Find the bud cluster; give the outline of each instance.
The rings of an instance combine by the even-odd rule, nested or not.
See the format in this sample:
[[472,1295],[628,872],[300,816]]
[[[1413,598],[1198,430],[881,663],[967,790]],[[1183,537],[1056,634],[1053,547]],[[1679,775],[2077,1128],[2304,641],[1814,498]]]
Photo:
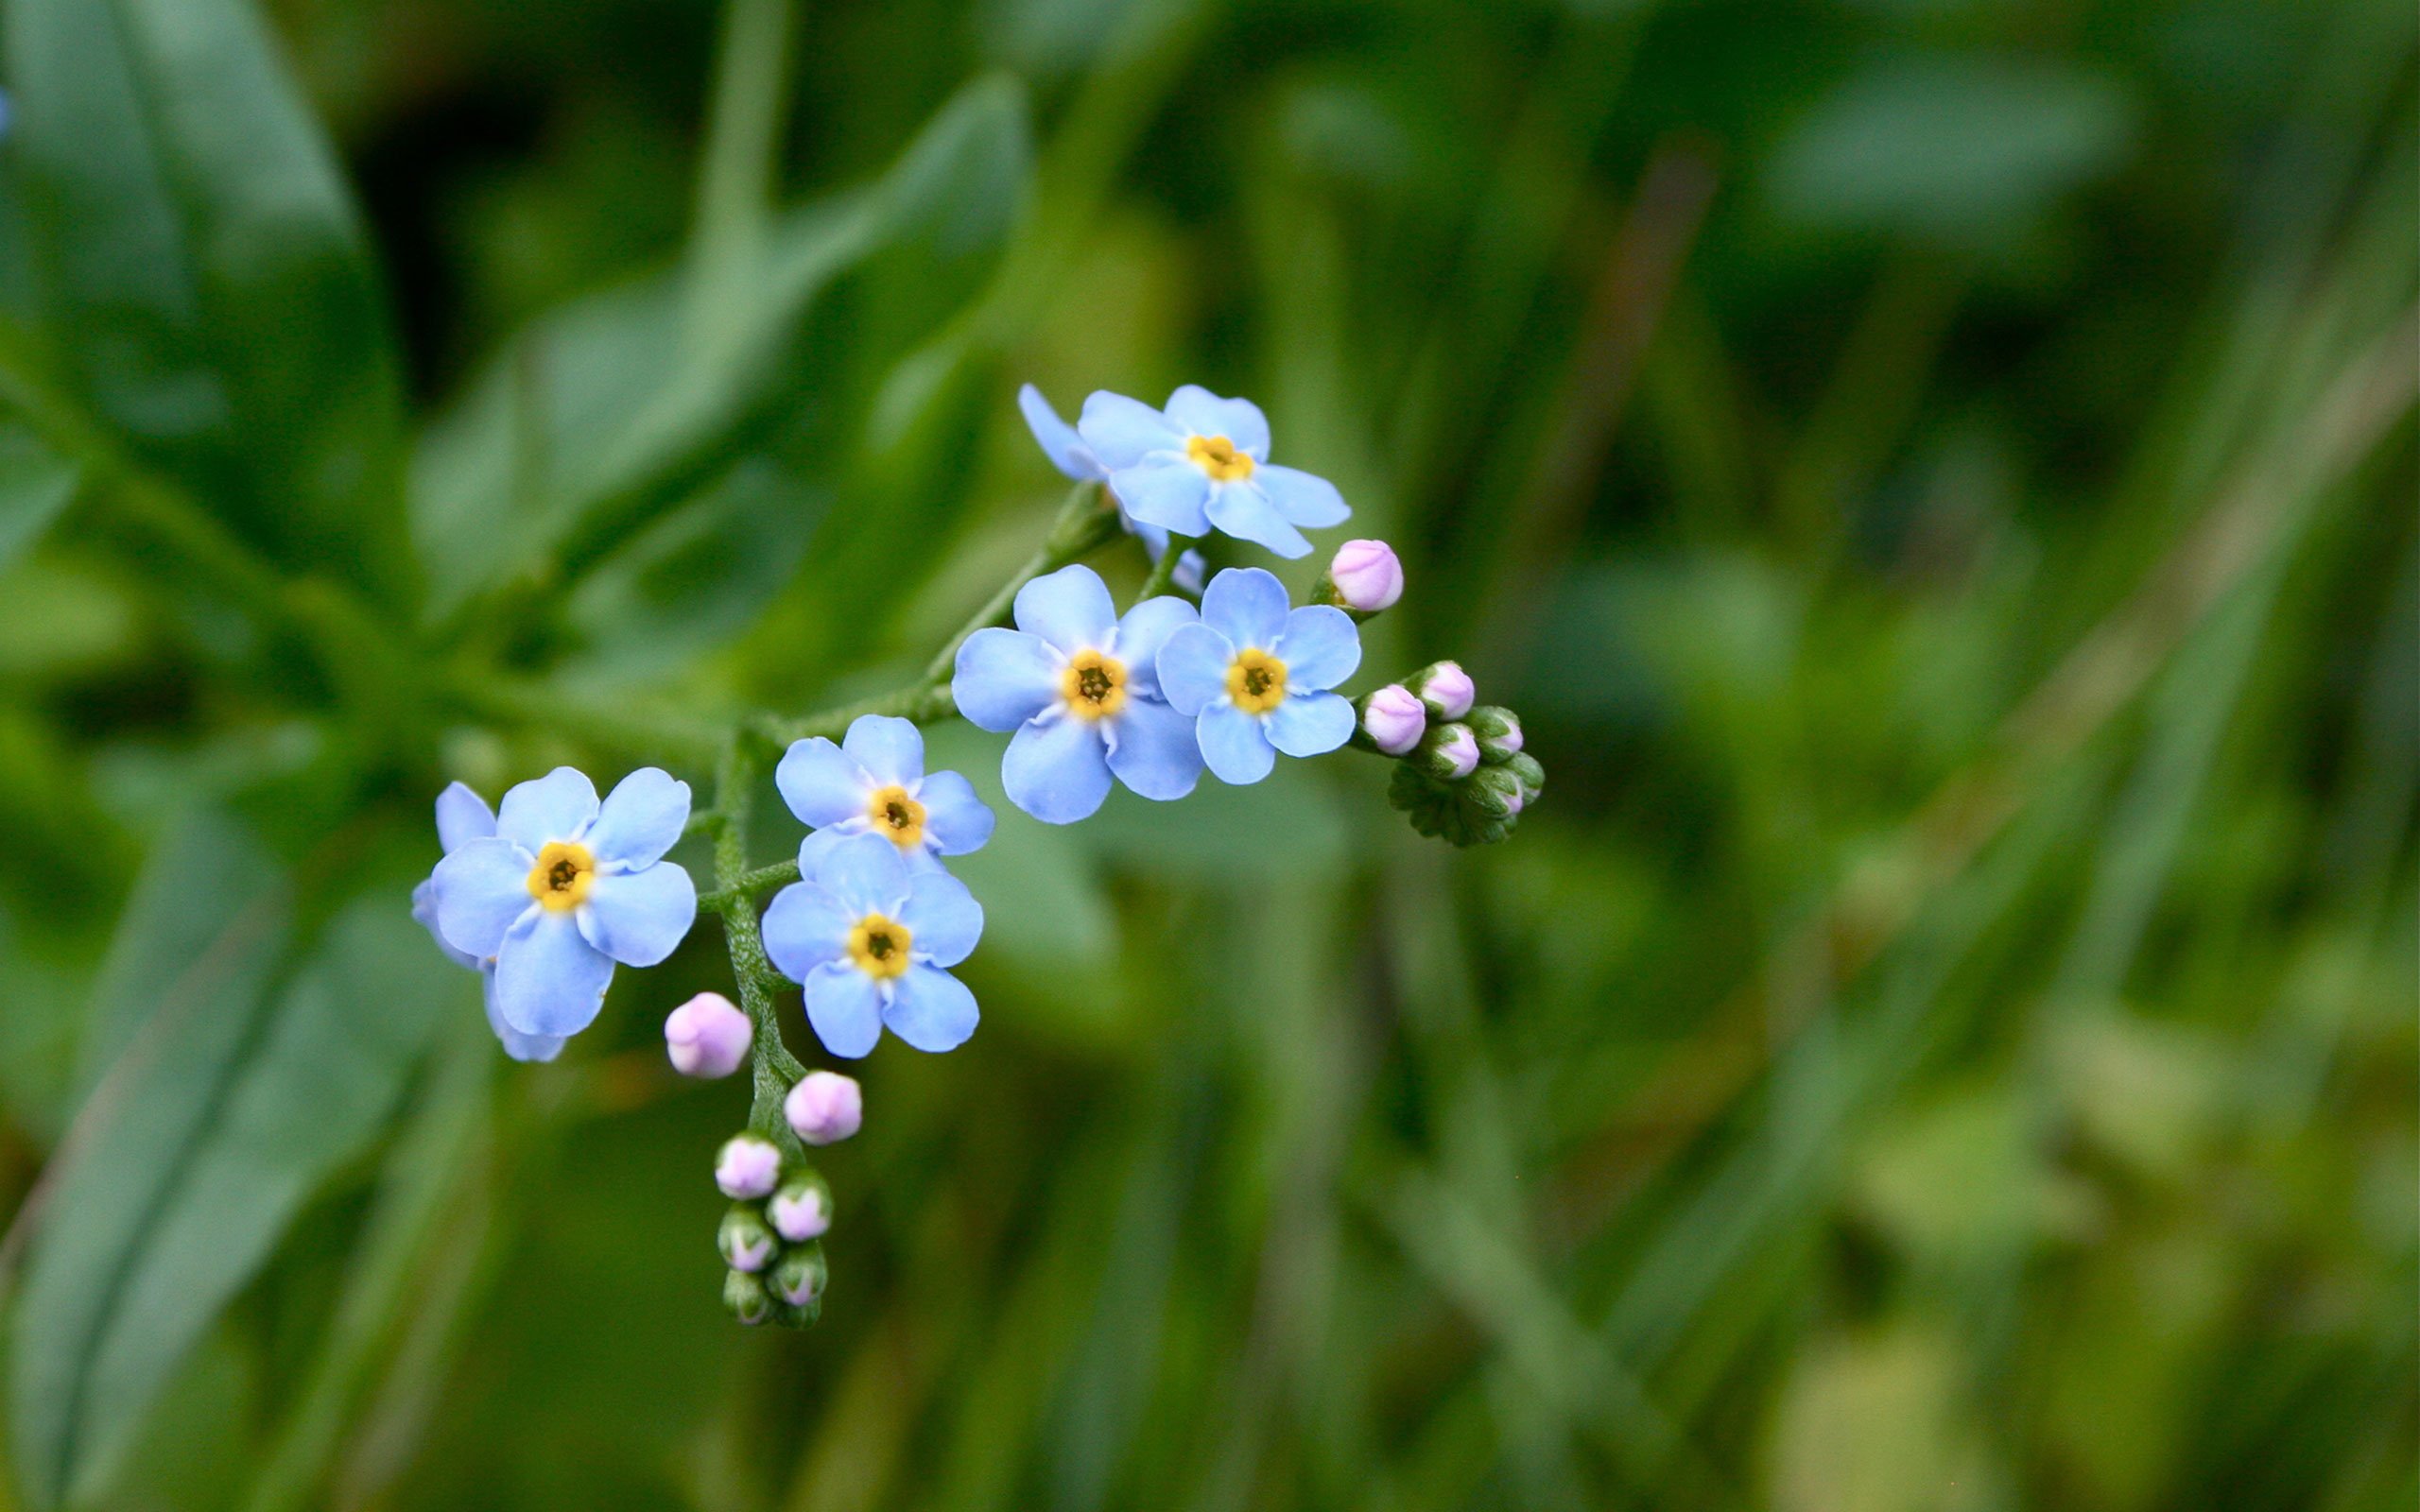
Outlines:
[[1477,705],[1474,681],[1458,663],[1445,660],[1357,699],[1355,744],[1399,760],[1390,790],[1390,803],[1409,816],[1416,831],[1461,847],[1501,841],[1512,832],[1522,812],[1542,794],[1546,778],[1540,763],[1524,751],[1521,721],[1510,709]]
[[[787,1160],[774,1141],[751,1131],[734,1137],[721,1147],[716,1165],[717,1185],[733,1201],[717,1228],[717,1246],[728,1269],[724,1284],[724,1304],[741,1323],[752,1326],[770,1321],[792,1327],[807,1327],[818,1318],[828,1271],[821,1240],[830,1228],[833,1210],[829,1185],[802,1160]],[[801,1079],[785,1100],[784,1113],[792,1132],[805,1144],[824,1145],[851,1137],[859,1129],[862,1114],[861,1089],[852,1077],[818,1071]]]

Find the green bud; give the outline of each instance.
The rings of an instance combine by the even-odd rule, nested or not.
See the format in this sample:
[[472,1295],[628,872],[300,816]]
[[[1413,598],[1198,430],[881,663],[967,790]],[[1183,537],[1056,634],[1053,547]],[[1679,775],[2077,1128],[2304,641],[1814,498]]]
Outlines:
[[1521,780],[1526,802],[1532,802],[1543,794],[1546,783],[1546,775],[1542,765],[1534,757],[1524,752],[1512,756],[1504,764],[1506,768]]
[[1471,729],[1478,743],[1482,762],[1491,765],[1501,765],[1522,751],[1523,732],[1519,718],[1511,711],[1497,706],[1479,706],[1471,710],[1464,721]]
[[754,1203],[734,1203],[725,1213],[717,1231],[717,1247],[727,1265],[735,1271],[757,1273],[770,1263],[779,1247],[776,1236]]
[[819,1307],[828,1277],[826,1260],[820,1241],[793,1247],[785,1253],[771,1274],[768,1287],[777,1302],[789,1307]]
[[758,1277],[745,1271],[734,1269],[727,1272],[723,1295],[724,1305],[741,1324],[752,1327],[766,1322],[773,1311],[773,1301]]
[[1464,805],[1483,820],[1497,821],[1511,819],[1520,812],[1526,802],[1519,777],[1504,766],[1485,766],[1461,785],[1460,797]]
[[1468,727],[1456,722],[1432,726],[1404,760],[1437,781],[1454,782],[1468,777],[1480,765],[1480,752],[1475,736]]

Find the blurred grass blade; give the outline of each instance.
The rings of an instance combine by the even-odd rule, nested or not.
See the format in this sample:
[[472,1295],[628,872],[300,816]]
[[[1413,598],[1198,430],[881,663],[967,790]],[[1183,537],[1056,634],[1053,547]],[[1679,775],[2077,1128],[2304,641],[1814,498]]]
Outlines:
[[0,571],[4,571],[34,541],[73,498],[78,480],[78,467],[56,454],[26,428],[14,421],[0,421]]
[[327,144],[248,0],[7,0],[5,37],[13,158],[21,174],[39,317],[77,398],[112,429],[135,461],[180,482],[251,541],[289,565],[337,572],[391,602],[409,580],[400,501],[400,387],[389,322],[354,210]]

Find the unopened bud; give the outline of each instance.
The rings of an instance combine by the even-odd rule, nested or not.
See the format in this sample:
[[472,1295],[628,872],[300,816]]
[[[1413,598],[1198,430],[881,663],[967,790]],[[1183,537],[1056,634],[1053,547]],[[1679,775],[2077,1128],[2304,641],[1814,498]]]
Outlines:
[[715,1172],[717,1184],[725,1195],[741,1200],[760,1198],[772,1192],[780,1177],[781,1153],[769,1141],[749,1132],[730,1139],[718,1152]]
[[711,991],[700,993],[672,1011],[664,1024],[667,1054],[672,1065],[683,1074],[701,1078],[718,1078],[731,1074],[745,1059],[752,1040],[752,1026],[747,1015],[722,995]]
[[1468,726],[1448,723],[1437,726],[1429,730],[1409,759],[1429,775],[1445,782],[1460,782],[1478,766],[1480,755],[1477,741]]
[[748,1272],[735,1269],[727,1272],[723,1293],[724,1305],[741,1324],[753,1327],[764,1322],[771,1315],[773,1301],[759,1278]]
[[802,1143],[820,1147],[849,1138],[858,1131],[862,1121],[862,1095],[860,1086],[853,1077],[826,1071],[819,1071],[808,1074],[793,1086],[785,1100],[785,1113],[790,1126]]
[[753,1273],[763,1270],[779,1247],[774,1233],[752,1205],[736,1203],[725,1212],[717,1232],[717,1247],[727,1265],[735,1270]]
[[1522,752],[1510,757],[1504,764],[1505,769],[1517,777],[1522,786],[1525,804],[1535,801],[1543,793],[1547,782],[1543,767],[1534,756]]
[[1523,731],[1519,719],[1512,711],[1495,706],[1481,706],[1471,710],[1465,720],[1472,730],[1479,745],[1482,761],[1492,765],[1504,763],[1523,749]]
[[1472,708],[1476,695],[1475,685],[1467,673],[1454,661],[1442,661],[1407,679],[1407,685],[1427,707],[1429,712],[1439,719],[1459,720]]
[[1426,729],[1426,709],[1420,699],[1400,684],[1389,684],[1363,696],[1358,711],[1359,730],[1374,748],[1385,755],[1401,756],[1417,745]]
[[828,1279],[827,1265],[821,1244],[810,1244],[791,1249],[785,1254],[769,1278],[769,1291],[777,1300],[790,1307],[801,1308],[812,1306],[820,1300]]
[[1377,540],[1352,540],[1340,546],[1313,596],[1315,601],[1342,608],[1357,616],[1367,617],[1390,608],[1400,599],[1405,585],[1400,559],[1391,546]]
[[786,1181],[766,1205],[767,1217],[783,1239],[794,1244],[819,1238],[828,1230],[833,1214],[829,1190],[820,1177],[808,1173]]
[[1461,800],[1484,818],[1499,820],[1512,818],[1519,813],[1524,803],[1524,796],[1519,778],[1503,766],[1488,766],[1475,774],[1460,790]]

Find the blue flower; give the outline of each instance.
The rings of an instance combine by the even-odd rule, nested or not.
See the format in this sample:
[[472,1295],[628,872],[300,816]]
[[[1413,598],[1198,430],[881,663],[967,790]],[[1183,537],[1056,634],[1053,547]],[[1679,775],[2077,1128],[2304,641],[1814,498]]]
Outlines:
[[[1033,385],[1023,385],[1018,395],[1019,406],[1032,435],[1054,466],[1070,480],[1108,482],[1109,473],[1074,427],[1066,423]],[[1127,528],[1143,541],[1152,562],[1157,563],[1168,548],[1169,533],[1166,528],[1137,521],[1124,507],[1113,488],[1110,493]],[[1171,580],[1198,595],[1206,565],[1200,552],[1188,549],[1180,558]]]
[[1303,758],[1337,749],[1349,739],[1356,724],[1352,705],[1330,689],[1355,672],[1361,655],[1357,627],[1342,610],[1322,605],[1290,609],[1287,591],[1274,576],[1258,568],[1223,571],[1208,585],[1198,623],[1179,627],[1167,637],[1158,656],[1159,681],[1173,708],[1196,718],[1200,750],[1209,768],[1229,784],[1255,783],[1271,772],[1277,751]]
[[1078,427],[1080,441],[1108,472],[1111,487],[1134,521],[1196,538],[1217,529],[1291,558],[1307,555],[1312,547],[1297,527],[1319,528],[1340,524],[1351,512],[1334,486],[1309,473],[1267,463],[1270,434],[1262,411],[1246,400],[1223,400],[1194,385],[1178,387],[1163,412],[1129,398],[1101,390],[1087,398]]
[[815,869],[776,895],[762,919],[762,940],[774,965],[803,986],[806,1015],[821,1041],[835,1055],[856,1058],[872,1052],[885,1026],[915,1049],[942,1053],[963,1043],[977,1026],[978,1011],[971,991],[947,971],[970,954],[982,933],[983,912],[965,885],[941,868],[911,868],[897,847],[875,833],[842,836],[811,857],[802,849],[802,867],[811,858]]
[[847,836],[875,832],[892,842],[914,869],[938,868],[940,856],[968,853],[983,847],[994,832],[995,817],[963,776],[952,770],[925,774],[923,734],[910,720],[868,714],[854,721],[839,746],[821,736],[793,743],[776,767],[775,783],[792,813],[815,831],[801,849],[801,876],[812,875],[822,851]]
[[1184,797],[1196,784],[1201,765],[1188,720],[1171,708],[1160,691],[1155,659],[1170,632],[1197,619],[1191,604],[1170,596],[1139,603],[1119,619],[1106,586],[1093,570],[1078,564],[1037,578],[1021,588],[1014,600],[1015,629],[980,629],[959,649],[952,690],[958,708],[974,725],[996,732],[1014,731],[1001,771],[1010,800],[1046,823],[1069,823],[1092,815],[1107,797],[1112,774],[1145,798],[1165,800]]
[[[566,1041],[562,1037],[524,1035],[506,1022],[498,1010],[495,989],[495,962],[493,956],[480,958],[458,949],[446,941],[437,923],[436,881],[434,875],[416,885],[412,897],[412,918],[429,931],[441,950],[458,964],[480,972],[485,1011],[492,1028],[511,1058],[523,1061],[552,1061]],[[448,855],[468,840],[492,837],[495,832],[495,816],[482,798],[458,781],[442,791],[436,801],[436,819],[441,850]]]
[[656,767],[641,768],[624,779],[600,807],[592,782],[574,768],[559,767],[544,778],[518,784],[506,794],[491,834],[468,834],[450,850],[430,879],[438,932],[445,944],[477,960],[494,960],[494,1013],[519,1035],[560,1040],[595,1020],[616,962],[640,968],[659,963],[679,944],[695,918],[696,892],[684,869],[660,859],[682,835],[690,809],[689,788]]

